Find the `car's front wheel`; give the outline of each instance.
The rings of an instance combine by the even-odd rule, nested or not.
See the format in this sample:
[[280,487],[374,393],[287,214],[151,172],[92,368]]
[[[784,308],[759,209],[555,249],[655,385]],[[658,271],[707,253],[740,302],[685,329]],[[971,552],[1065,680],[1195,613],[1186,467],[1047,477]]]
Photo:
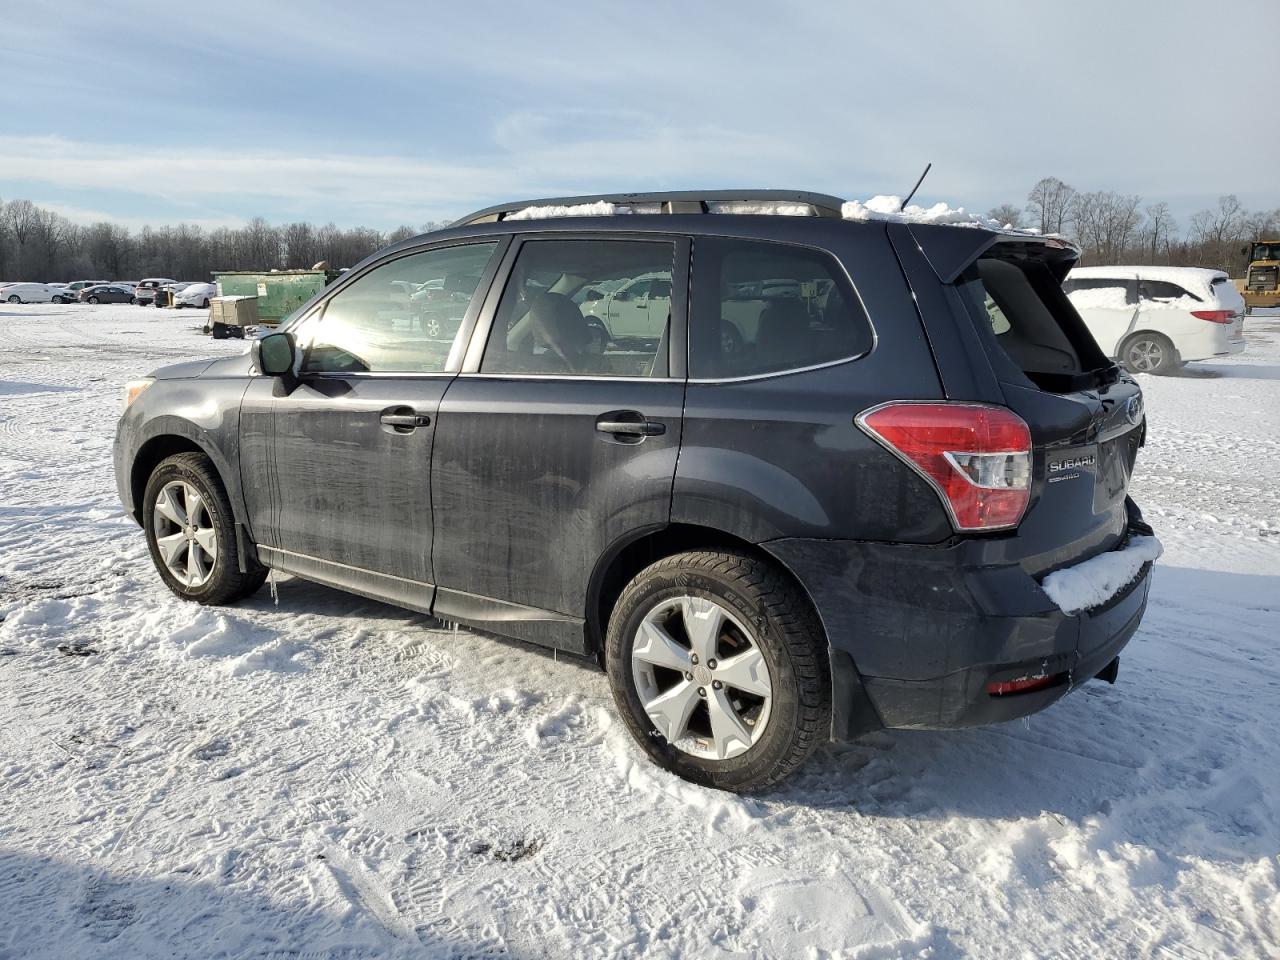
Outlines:
[[11,295],[7,298],[7,302],[13,304],[18,304],[22,302],[20,296],[16,295]]
[[94,304],[99,304],[101,301],[99,297],[95,296],[89,297],[87,302]]
[[1155,333],[1138,333],[1127,339],[1120,350],[1120,359],[1125,368],[1133,373],[1146,373],[1156,375],[1163,375],[1175,372],[1185,365],[1171,341],[1165,336]]
[[189,452],[168,457],[155,468],[145,488],[143,508],[143,521],[152,560],[165,583],[177,596],[204,604],[225,604],[253,594],[265,581],[266,569],[253,563],[246,572],[239,569],[233,514],[225,491],[211,461],[204,454]]
[[607,667],[614,699],[632,736],[656,764],[690,781],[733,791],[761,789],[782,779],[799,767],[817,744],[828,736],[830,719],[830,674],[824,633],[808,601],[781,571],[761,559],[733,552],[698,551],[673,555],[646,568],[624,589],[611,616],[606,644]]

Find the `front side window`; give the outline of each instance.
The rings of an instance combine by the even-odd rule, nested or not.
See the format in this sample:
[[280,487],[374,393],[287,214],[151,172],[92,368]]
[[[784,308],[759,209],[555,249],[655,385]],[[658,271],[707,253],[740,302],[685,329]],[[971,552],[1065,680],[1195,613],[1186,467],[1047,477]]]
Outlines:
[[505,288],[480,365],[480,373],[623,377],[661,377],[667,374],[666,354],[670,321],[674,243],[662,241],[596,240],[534,240],[523,243]]
[[792,370],[859,356],[870,350],[873,338],[869,320],[832,257],[817,251],[778,243],[701,237],[695,242],[691,315],[690,376],[701,379],[731,378]]
[[483,272],[498,243],[492,242],[430,250],[396,259],[372,269],[336,293],[325,306],[318,322],[311,327],[303,368],[303,373],[437,373],[443,371]]

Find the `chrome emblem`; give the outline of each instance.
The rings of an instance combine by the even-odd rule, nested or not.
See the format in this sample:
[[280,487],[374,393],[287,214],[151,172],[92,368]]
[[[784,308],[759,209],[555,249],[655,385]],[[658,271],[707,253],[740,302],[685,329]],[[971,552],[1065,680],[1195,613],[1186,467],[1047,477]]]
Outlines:
[[1126,405],[1125,415],[1128,422],[1133,425],[1137,425],[1142,420],[1144,412],[1142,395],[1138,394],[1129,398]]

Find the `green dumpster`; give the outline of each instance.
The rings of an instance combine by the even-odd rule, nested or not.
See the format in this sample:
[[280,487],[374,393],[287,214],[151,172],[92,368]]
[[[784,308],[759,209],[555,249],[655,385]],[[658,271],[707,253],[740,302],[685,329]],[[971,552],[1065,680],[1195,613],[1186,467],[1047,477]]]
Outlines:
[[242,271],[226,271],[213,273],[218,296],[256,296],[258,301],[257,308],[260,322],[274,325],[294,311],[339,275],[336,270],[288,270],[264,272]]

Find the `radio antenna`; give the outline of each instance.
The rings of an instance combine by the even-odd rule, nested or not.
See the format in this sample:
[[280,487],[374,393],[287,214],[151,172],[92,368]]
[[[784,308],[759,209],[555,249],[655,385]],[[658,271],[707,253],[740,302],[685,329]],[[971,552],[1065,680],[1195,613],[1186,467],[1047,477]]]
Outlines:
[[914,196],[931,169],[932,163],[929,162],[922,173],[912,189],[905,199],[900,204],[900,212],[904,211],[907,204]]

